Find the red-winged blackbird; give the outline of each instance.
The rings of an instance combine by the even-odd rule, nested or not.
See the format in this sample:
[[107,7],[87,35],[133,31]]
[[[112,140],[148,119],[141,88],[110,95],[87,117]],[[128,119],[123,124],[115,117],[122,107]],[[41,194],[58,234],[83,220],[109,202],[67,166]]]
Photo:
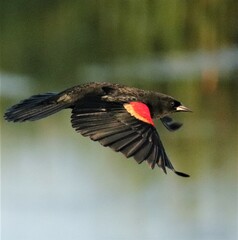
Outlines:
[[139,164],[146,160],[152,169],[157,165],[166,173],[166,167],[170,169],[180,176],[187,177],[190,175],[176,171],[168,158],[158,133],[154,125],[153,118],[159,118],[168,130],[174,131],[180,128],[182,124],[174,121],[168,115],[174,112],[189,112],[190,110],[172,97],[164,94],[152,91],[147,91],[117,84],[105,83],[90,83],[88,84],[75,86],[59,93],[48,93],[36,95],[24,100],[8,109],[4,116],[7,121],[19,122],[39,120],[66,108],[72,109],[71,123],[74,128],[84,136],[89,136],[93,141],[98,141],[104,146],[108,146],[117,152],[121,152],[128,158],[133,156]]

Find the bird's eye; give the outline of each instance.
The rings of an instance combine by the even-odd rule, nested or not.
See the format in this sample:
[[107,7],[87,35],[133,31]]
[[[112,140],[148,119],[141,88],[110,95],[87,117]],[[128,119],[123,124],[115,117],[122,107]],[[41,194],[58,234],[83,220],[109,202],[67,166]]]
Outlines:
[[175,106],[175,102],[173,100],[171,103],[170,101],[170,106],[173,108]]

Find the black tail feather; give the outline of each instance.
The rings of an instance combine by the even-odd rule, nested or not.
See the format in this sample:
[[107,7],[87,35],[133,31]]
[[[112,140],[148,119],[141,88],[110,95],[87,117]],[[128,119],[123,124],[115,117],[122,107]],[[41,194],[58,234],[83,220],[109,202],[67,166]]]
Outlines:
[[18,104],[14,105],[7,110],[4,116],[4,118],[8,121],[18,122],[29,121],[33,121],[41,119],[53,114],[69,106],[68,105],[68,104],[64,102],[57,102],[58,97],[56,93],[47,93],[43,94],[35,95],[18,103]]

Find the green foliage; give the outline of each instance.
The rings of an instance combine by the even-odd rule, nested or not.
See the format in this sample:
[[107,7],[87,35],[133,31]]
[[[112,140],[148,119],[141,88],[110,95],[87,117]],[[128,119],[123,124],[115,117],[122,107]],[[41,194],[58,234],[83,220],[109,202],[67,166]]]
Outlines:
[[36,0],[32,1],[2,0],[1,5],[1,31],[0,35],[1,55],[1,71],[24,73],[40,79],[53,79],[62,80],[74,78],[85,64],[92,63],[105,63],[124,58],[135,58],[161,54],[174,51],[187,51],[195,49],[215,49],[225,46],[235,44],[238,40],[237,7],[237,1],[218,0],[208,1],[201,0],[197,1],[175,0],[129,0],[125,1],[119,0],[75,1],[71,0],[65,1],[50,1]]

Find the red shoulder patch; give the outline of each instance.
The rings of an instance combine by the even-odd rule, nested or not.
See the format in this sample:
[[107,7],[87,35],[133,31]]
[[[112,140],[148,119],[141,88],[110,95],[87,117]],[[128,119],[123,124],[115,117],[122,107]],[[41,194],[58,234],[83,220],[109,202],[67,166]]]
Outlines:
[[147,105],[143,103],[139,102],[132,102],[124,104],[124,108],[134,117],[141,121],[145,122],[154,126],[154,123],[151,117],[150,111]]

